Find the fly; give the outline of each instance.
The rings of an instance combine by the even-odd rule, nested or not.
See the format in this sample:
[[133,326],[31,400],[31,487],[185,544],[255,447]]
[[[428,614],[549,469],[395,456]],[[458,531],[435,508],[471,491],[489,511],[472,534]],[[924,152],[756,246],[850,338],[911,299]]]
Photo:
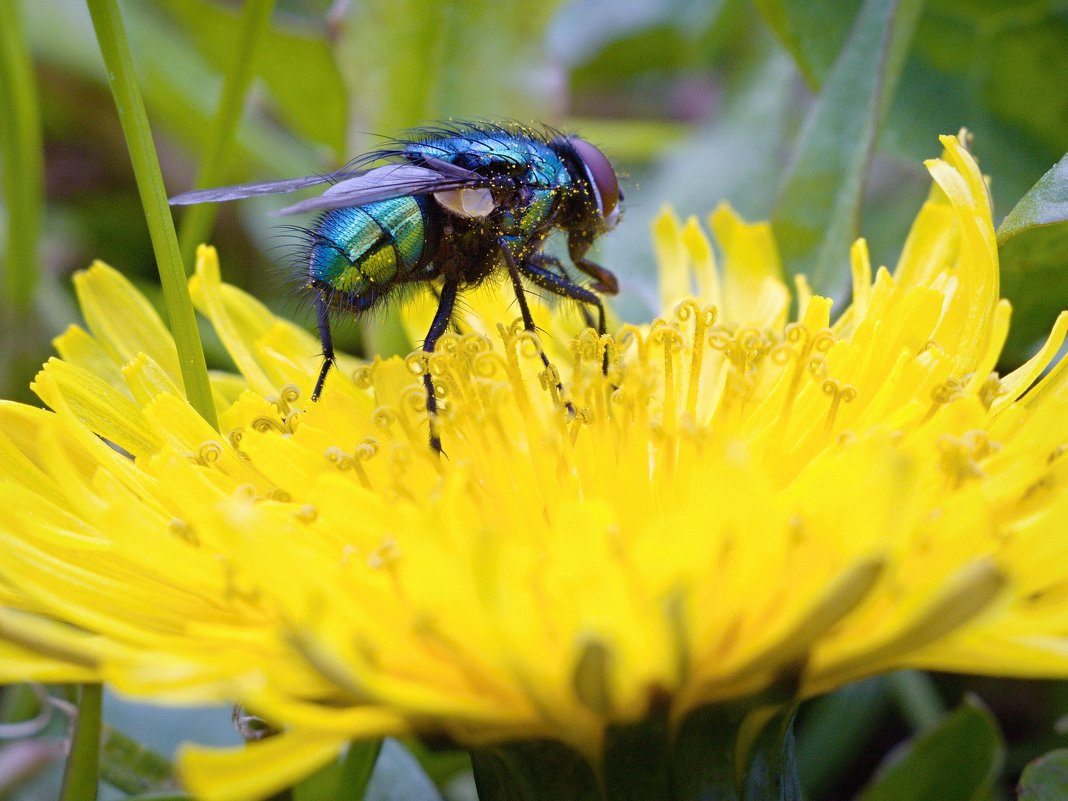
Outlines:
[[[313,227],[305,231],[307,243],[300,260],[314,301],[324,358],[311,398],[318,401],[335,357],[330,326],[331,313],[360,315],[386,302],[398,292],[418,284],[437,287],[438,306],[422,348],[429,354],[450,325],[458,295],[488,280],[509,278],[526,330],[535,331],[523,282],[582,304],[586,318],[602,336],[605,332],[605,313],[600,294],[616,294],[619,284],[614,274],[585,257],[595,239],[617,225],[622,197],[614,167],[599,149],[582,138],[524,126],[476,123],[417,129],[351,162],[346,168],[332,174],[187,192],[171,199],[172,206],[227,201],[263,195],[288,193],[326,182],[331,185],[319,195],[281,209],[281,214],[321,212]],[[566,235],[570,265],[592,280],[579,284],[560,259],[543,251],[547,237],[558,229]],[[431,447],[441,453],[441,443],[435,426],[438,404],[429,372],[424,373]],[[540,354],[546,369],[551,365],[544,351]]]

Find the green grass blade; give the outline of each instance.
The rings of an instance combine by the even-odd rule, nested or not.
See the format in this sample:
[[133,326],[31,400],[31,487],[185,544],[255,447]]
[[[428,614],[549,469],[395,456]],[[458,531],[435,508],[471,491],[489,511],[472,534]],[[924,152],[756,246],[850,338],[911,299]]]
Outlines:
[[[257,50],[268,28],[275,0],[245,0],[240,26],[241,33],[230,66],[225,75],[222,92],[210,135],[194,188],[207,188],[221,183],[222,175],[240,118],[248,90],[254,76]],[[216,204],[203,204],[190,207],[184,212],[179,238],[183,261],[188,266],[193,264],[196,247],[209,237],[217,212]]]
[[5,302],[13,309],[22,310],[28,308],[32,301],[37,274],[36,250],[41,221],[43,201],[43,163],[40,121],[33,67],[20,18],[18,1],[0,2],[0,107],[5,111],[0,116],[0,152],[2,156],[3,189],[8,212],[7,251],[4,266],[4,284]]
[[186,393],[191,405],[215,428],[217,423],[202,345],[200,340],[181,255],[143,100],[139,89],[131,53],[116,0],[87,0],[94,27],[132,162],[158,266],[171,328],[177,347]]
[[102,686],[95,684],[81,685],[78,712],[78,716],[70,752],[67,759],[59,801],[93,801],[97,798],[99,766],[100,738],[102,714]]
[[37,248],[41,230],[44,179],[42,137],[34,70],[18,0],[0,1],[0,171],[6,216],[6,250],[0,263],[0,391],[3,397],[26,399],[28,381],[40,365],[40,348],[44,346],[34,307],[39,268]]

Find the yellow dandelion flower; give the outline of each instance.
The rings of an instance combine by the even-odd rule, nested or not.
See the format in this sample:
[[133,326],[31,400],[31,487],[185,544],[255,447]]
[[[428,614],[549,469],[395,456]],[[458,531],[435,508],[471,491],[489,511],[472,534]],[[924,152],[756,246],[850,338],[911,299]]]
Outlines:
[[[551,310],[535,307],[541,341],[516,325],[505,293],[477,295],[433,354],[364,363],[344,358],[318,404],[307,401],[319,367],[316,340],[220,279],[215,251],[200,249],[193,297],[230,352],[240,374],[212,376],[221,431],[212,430],[183,399],[174,344],[149,305],[114,271],[99,263],[75,279],[88,329],[69,328],[33,386],[50,411],[0,404],[0,605],[0,679],[107,680],[122,693],[166,703],[238,700],[284,732],[234,753],[188,748],[180,764],[187,787],[206,800],[263,797],[333,758],[353,739],[433,731],[475,750],[479,782],[507,774],[482,746],[505,743],[514,769],[529,741],[557,742],[601,770],[608,797],[628,763],[682,765],[663,736],[659,750],[635,726],[696,732],[692,711],[734,722],[726,742],[738,754],[783,746],[777,711],[862,676],[907,666],[1022,676],[1068,676],[1068,492],[1065,487],[1068,396],[1065,361],[1045,372],[1068,331],[1063,314],[1044,348],[1008,376],[993,372],[1008,329],[1010,306],[999,299],[997,254],[984,178],[956,138],[944,137],[945,154],[927,164],[935,182],[894,271],[872,269],[863,240],[852,248],[853,303],[832,322],[831,302],[797,281],[795,316],[768,225],[749,225],[724,206],[710,216],[723,270],[698,222],[661,214],[653,231],[661,268],[662,318],[601,339]],[[422,374],[429,370],[439,398],[444,459],[429,449]],[[546,347],[576,414],[570,417],[537,356]],[[428,308],[412,307],[404,315],[413,332],[424,331]]]

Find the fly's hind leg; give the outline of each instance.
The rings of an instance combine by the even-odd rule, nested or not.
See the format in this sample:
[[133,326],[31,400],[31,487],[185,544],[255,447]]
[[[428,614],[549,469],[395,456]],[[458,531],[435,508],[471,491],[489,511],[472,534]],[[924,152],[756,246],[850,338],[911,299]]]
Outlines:
[[[437,342],[448,329],[455,305],[459,282],[456,278],[447,276],[438,295],[438,307],[423,344],[424,353],[433,354]],[[426,403],[430,430],[429,437],[430,447],[440,455],[443,451],[437,428],[438,405],[429,366],[423,376],[426,393]]]
[[336,359],[332,339],[329,316],[329,307],[324,293],[320,291],[316,296],[315,301],[319,334],[322,345],[323,362],[314,388],[311,397],[311,401],[319,401],[327,375],[331,367],[336,363]]

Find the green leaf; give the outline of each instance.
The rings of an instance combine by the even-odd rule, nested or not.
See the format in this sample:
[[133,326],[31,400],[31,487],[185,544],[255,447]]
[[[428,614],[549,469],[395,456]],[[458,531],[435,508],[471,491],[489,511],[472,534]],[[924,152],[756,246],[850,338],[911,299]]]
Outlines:
[[471,753],[474,779],[480,801],[553,801],[562,797],[577,801],[602,801],[602,797],[590,767],[580,755],[557,743],[545,742],[514,743],[503,748],[481,749]]
[[292,801],[441,801],[441,797],[433,782],[406,747],[394,739],[352,743],[341,759],[328,763],[313,774],[301,780],[292,790]]
[[822,84],[846,40],[850,26],[860,6],[861,0],[755,0],[755,4],[780,41],[791,54],[811,88],[817,88]]
[[102,779],[128,794],[155,792],[169,790],[175,785],[170,761],[122,733],[104,725],[101,738],[100,771]]
[[[798,731],[798,768],[805,795],[810,798],[823,798],[832,784],[869,745],[891,703],[891,694],[885,676],[878,676],[844,686],[833,693],[812,701],[804,711]],[[865,714],[857,714],[857,709],[863,709]]]
[[1018,801],[1062,801],[1068,797],[1068,749],[1057,749],[1046,754],[1029,763],[1022,773],[1017,789]]
[[471,760],[467,751],[454,748],[431,747],[416,738],[406,738],[402,742],[407,750],[417,759],[425,772],[438,787],[444,787],[459,775],[471,772]]
[[562,798],[571,801],[604,801],[597,780],[589,763],[576,751],[556,741],[533,741],[529,740],[472,750],[471,754],[473,770],[479,801],[557,801]]
[[1058,313],[1068,307],[1068,283],[1064,280],[1068,272],[1068,156],[1066,156],[1039,180],[1008,215],[998,230],[999,253],[1001,268],[1002,294],[1012,302],[1014,308],[1013,323],[1003,357],[1007,364],[1019,363],[1027,357],[1035,342],[1044,338]]
[[[344,154],[348,110],[344,84],[326,31],[297,26],[278,14],[257,50],[255,71],[263,80],[276,103],[281,116],[304,138],[325,144],[340,158]],[[164,0],[163,6],[193,39],[206,59],[220,72],[227,70],[234,45],[241,38],[241,15],[207,0]]]
[[[710,706],[691,712],[683,722],[676,738],[673,757],[673,787],[678,801],[800,801],[801,795],[792,727],[795,705],[782,706],[777,700],[770,706],[757,705],[750,699],[734,705]],[[780,694],[790,695],[797,687],[791,679],[775,687],[767,695],[769,703]]]
[[857,234],[859,211],[867,169],[887,107],[896,87],[905,53],[923,0],[865,0],[843,49],[810,111],[796,152],[796,160],[786,176],[772,220],[787,270],[792,274],[805,273],[818,291],[828,293],[841,288],[848,273],[848,251]]
[[986,0],[930,0],[916,32],[914,44],[888,125],[887,142],[911,162],[931,155],[937,133],[954,133],[963,125],[973,132],[984,173],[991,175],[995,207],[1005,209],[1026,192],[1042,173],[1068,150],[1068,127],[1065,123],[1068,83],[1063,79],[1068,66],[1068,23],[1061,0],[1015,0],[1009,3]]
[[1040,179],[1030,191],[1023,197],[998,228],[997,235],[999,246],[1005,246],[1007,242],[1018,235],[1032,231],[1037,228],[1060,225],[1068,223],[1068,155],[1066,155]]
[[936,727],[911,741],[900,756],[882,769],[874,781],[861,794],[860,801],[977,801],[990,789],[1002,763],[1004,752],[1004,745],[995,720],[976,698],[967,698],[960,708],[950,714]]
[[350,744],[342,762],[334,796],[335,801],[362,801],[365,795],[375,766],[383,746],[382,739],[365,742],[354,742]]

